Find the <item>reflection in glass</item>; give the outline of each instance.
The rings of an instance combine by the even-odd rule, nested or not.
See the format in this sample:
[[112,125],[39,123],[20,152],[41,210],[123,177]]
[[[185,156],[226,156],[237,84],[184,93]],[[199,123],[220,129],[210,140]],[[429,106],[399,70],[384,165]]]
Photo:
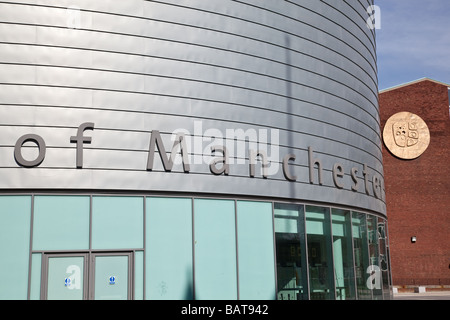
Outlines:
[[80,300],[84,299],[84,268],[85,256],[80,256],[78,257],[50,257],[48,260],[48,273],[47,296],[47,300]]
[[391,285],[390,273],[389,272],[390,268],[389,247],[387,233],[387,221],[381,218],[378,218],[378,227],[377,225],[378,232],[380,252],[380,266],[382,277],[382,284],[383,298],[387,300],[391,299],[390,285]]
[[306,206],[306,226],[308,253],[310,296],[311,300],[323,300],[334,299],[334,287],[333,264],[331,242],[331,231],[329,209],[320,207]]
[[308,300],[307,270],[304,229],[304,224],[303,205],[280,204],[276,203],[274,213],[275,219],[276,254],[277,268],[277,300]]
[[372,281],[372,287],[373,300],[379,300],[383,299],[381,283],[382,283],[381,272],[381,263],[379,247],[379,238],[377,221],[377,217],[367,215],[368,241],[369,239],[369,260],[371,267],[372,272],[370,274]]
[[[8,276],[0,282],[0,298],[43,299],[127,298],[146,299],[271,299],[293,300],[306,299],[392,299],[387,221],[383,218],[368,214],[300,204],[281,204],[269,202],[233,200],[131,196],[50,196],[38,195],[34,197],[0,196],[0,239],[0,248],[6,262],[14,260],[14,264],[0,264],[0,271]],[[119,253],[122,248],[135,253],[130,255]],[[118,267],[109,270],[109,262]],[[88,259],[89,254],[96,259]],[[113,250],[118,252],[111,257]]]
[[351,217],[349,211],[334,209],[332,211],[333,252],[334,260],[335,286],[336,286],[336,300],[351,300],[355,299],[354,263],[353,262],[352,242],[351,223]]
[[366,282],[368,278],[367,270],[369,266],[369,256],[368,249],[367,230],[366,215],[362,213],[354,212],[352,214],[353,247],[354,251],[354,258],[356,278],[357,291],[357,295],[359,300],[372,300],[372,293]]

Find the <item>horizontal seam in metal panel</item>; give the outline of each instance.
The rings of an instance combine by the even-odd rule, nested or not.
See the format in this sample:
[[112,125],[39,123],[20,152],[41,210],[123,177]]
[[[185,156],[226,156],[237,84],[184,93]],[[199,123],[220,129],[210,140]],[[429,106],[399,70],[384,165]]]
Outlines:
[[[147,147],[147,149],[129,149],[107,148],[93,147],[85,146],[84,148],[85,150],[100,151],[124,152],[143,153],[147,153],[147,155],[149,151]],[[355,163],[360,165],[364,165],[365,163],[341,156],[335,154],[331,154],[326,152],[313,150],[315,154],[320,154],[329,157]],[[65,146],[53,146],[47,145],[46,148],[48,149],[63,150],[73,150],[75,147]],[[307,153],[308,149],[295,147],[291,146],[279,145],[279,147],[286,149],[299,151]],[[191,156],[202,156],[212,157],[211,155],[205,154],[201,154],[192,152],[188,154]],[[239,160],[250,160],[246,157],[233,156],[232,159]],[[0,145],[0,148],[14,148],[14,146],[10,145]],[[307,166],[300,164],[290,164],[293,166],[297,166],[302,167]],[[30,148],[35,148],[32,146],[25,146],[25,145],[21,147],[25,149]],[[380,165],[382,165],[382,161],[373,156],[378,161]],[[367,166],[377,172],[381,174],[377,169]],[[171,155],[171,151],[164,152],[169,156]],[[270,161],[281,165],[283,162]],[[165,134],[172,134],[170,133],[162,132]]]
[[[85,90],[100,91],[115,92],[128,93],[159,96],[179,98],[213,102],[214,103],[220,103],[233,105],[242,106],[250,108],[254,108],[267,111],[271,111],[284,114],[301,117],[307,119],[312,119],[307,117],[279,111],[257,107],[250,106],[229,102],[206,99],[197,98],[193,97],[186,97],[163,94],[158,93],[140,92],[119,90],[109,89],[95,88],[77,87],[63,86],[49,85],[27,84],[5,83],[0,83],[0,85],[11,86],[27,86],[36,87],[59,88]],[[376,133],[378,137],[380,137],[379,133],[374,129],[365,123],[350,115],[325,106],[310,102],[298,99],[291,99],[307,103],[321,107],[330,111],[337,112],[354,119],[360,123],[366,126]],[[133,112],[146,113],[150,114],[151,112],[132,110],[126,110],[95,108],[83,107],[81,108],[89,109],[94,110],[92,109],[100,110]],[[78,108],[76,107],[62,106],[65,108]],[[242,123],[237,121],[232,120],[231,122]],[[8,105],[8,104],[0,103],[0,105]],[[9,104],[11,105],[21,105],[19,104]],[[320,122],[322,120],[313,119]],[[157,114],[163,114],[162,112]],[[216,120],[218,119],[210,118]]]
[[[343,0],[347,5],[348,6],[360,16],[363,20],[367,20],[369,17],[367,10],[368,8],[371,4],[367,3],[369,4],[366,6],[359,2],[359,0],[357,2],[362,8],[367,15],[366,17],[363,16],[358,12],[356,8],[347,2],[347,0]],[[375,34],[375,30],[373,29],[368,28],[370,34],[372,35],[373,39],[372,44],[374,47],[375,50],[376,48],[376,43]],[[370,36],[369,39],[370,41]],[[355,0],[351,0],[353,1]]]
[[[363,17],[362,14],[361,16],[354,6],[350,5],[347,1],[348,0],[343,0],[344,2],[345,3],[359,15],[363,20],[367,20],[365,19],[369,18],[369,14],[367,11],[369,6],[371,6],[374,4],[369,4],[367,1],[367,6],[365,6],[358,0],[357,1],[357,2],[363,9],[367,14],[367,17]],[[371,43],[375,46],[374,47],[376,53],[376,46],[377,48],[376,40],[376,36],[375,29],[372,29],[368,28],[369,31],[372,36],[374,41]],[[353,1],[355,0],[351,0]]]
[[[148,171],[144,169],[140,170],[134,169],[121,169],[99,168],[87,168],[79,169],[72,167],[46,167],[41,165],[38,169],[63,170],[76,170],[99,171],[115,171],[138,172],[145,172],[149,174],[156,173],[164,173],[174,175],[192,175],[199,176],[210,175],[215,176],[210,173],[204,172],[191,172],[187,173],[179,171],[173,171],[169,173],[163,170],[156,170]],[[261,176],[256,175],[250,178],[249,176],[245,175],[237,175],[229,174],[225,177],[234,178],[253,179],[258,180],[271,181],[282,182],[286,182],[286,179],[270,177],[268,178],[264,178]],[[311,184],[306,178],[305,181],[290,181],[288,183],[301,184],[324,188],[336,189],[336,186],[332,185],[333,184],[327,185]],[[365,191],[353,191],[349,189],[341,189],[339,190],[355,193],[366,194]],[[0,169],[23,169],[20,167],[1,167]],[[332,174],[333,170],[323,169],[321,170],[326,171]],[[224,175],[220,175],[216,178],[219,178]],[[371,180],[367,181],[371,184],[372,182]],[[363,178],[358,177],[360,181]],[[381,199],[377,199],[381,201]]]
[[[227,66],[189,60],[178,59],[160,56],[149,55],[134,53],[115,51],[94,49],[75,47],[57,46],[38,44],[17,43],[11,42],[0,42],[0,44],[15,45],[44,47],[66,49],[88,51],[100,52],[124,55],[147,57],[148,58],[156,58],[166,60],[183,62],[208,66],[215,67],[259,75],[304,86],[311,87],[294,81],[293,81],[277,77],[248,70],[235,68]],[[374,104],[363,95],[352,87],[349,86],[337,80],[311,70],[286,63],[270,59],[232,51],[231,52],[254,57],[297,69],[317,75],[330,80],[346,87],[350,89],[368,101],[372,105]],[[373,94],[373,91],[364,82],[341,68],[329,63],[332,66],[350,75],[360,83],[367,87]],[[35,65],[39,64],[12,63],[4,62],[0,62],[4,64],[14,64]],[[76,68],[89,70],[88,68],[65,66],[59,66],[65,68]],[[132,72],[113,70],[106,70],[105,71],[115,72],[134,73]],[[40,66],[57,67],[54,65],[38,65]],[[374,94],[374,98],[378,99],[378,94]],[[212,49],[223,50],[219,48],[214,48]],[[171,40],[166,40],[162,39],[162,41],[169,41]],[[92,69],[93,70],[103,70],[101,69]]]
[[[367,8],[368,7],[364,5],[361,1],[362,0],[357,0],[357,1],[361,6],[362,8],[366,10]],[[367,0],[364,1],[368,4],[366,5],[370,6],[374,4],[372,3],[375,1],[371,0],[373,1]],[[343,0],[346,1],[348,0]]]
[[[236,85],[192,78],[186,78],[141,72],[137,72],[109,69],[91,68],[62,65],[53,65],[10,62],[4,62],[0,61],[0,65],[11,65],[32,66],[54,68],[61,68],[93,71],[117,73],[135,75],[157,77],[186,81],[206,83],[221,86],[225,86],[242,89],[279,96],[297,100],[297,98],[286,96],[282,94],[253,88],[244,87]],[[331,92],[295,81],[255,72],[245,70],[202,63],[197,63],[200,65],[204,65],[210,67],[218,67],[229,70],[247,73],[270,78],[280,81],[304,87],[322,92],[346,101],[367,113],[374,118],[372,114],[351,101],[343,98]],[[337,83],[353,91],[360,96],[368,101],[373,106],[372,102],[359,92],[353,88],[343,83],[324,75],[297,67],[299,69],[303,70]],[[166,59],[168,60],[184,62],[196,64],[196,62],[174,59]],[[1,41],[0,44],[4,44]]]
[[[215,67],[249,73],[272,78],[301,85],[305,85],[297,82],[277,77],[270,75],[248,70],[235,68],[227,66],[191,60],[179,59],[172,58],[161,56],[150,55],[126,52],[115,51],[84,48],[76,47],[58,46],[38,44],[17,43],[9,42],[0,42],[0,44],[26,45],[43,47],[60,48],[78,50],[85,50],[99,52],[128,55],[162,59],[166,60],[183,62]],[[352,87],[338,80],[315,71],[280,61],[275,60],[264,57],[257,56],[245,53],[226,50],[235,53],[253,57],[290,67],[320,76],[344,86],[356,93],[373,105],[373,104],[368,98]],[[374,98],[378,99],[378,93],[373,91],[366,83],[344,69],[326,61],[301,53],[306,56],[313,58],[318,61],[326,63],[352,77],[367,88],[372,93]],[[220,48],[212,47],[206,47],[217,50],[226,51]],[[163,41],[172,41],[167,39],[156,39]],[[106,71],[117,72],[114,70],[108,70]],[[201,46],[200,44],[195,46]],[[188,43],[187,43],[189,45],[193,45]]]
[[[128,113],[151,114],[164,115],[178,117],[185,117],[203,120],[211,120],[225,122],[246,124],[251,125],[255,125],[255,123],[228,119],[220,119],[211,117],[199,116],[188,114],[175,114],[156,111],[135,110],[129,109],[119,109],[95,107],[77,106],[66,106],[54,105],[32,104],[3,103],[0,102],[0,105],[7,106],[14,106],[48,108],[73,109],[78,109],[99,111],[122,112]],[[330,122],[301,115],[278,110],[262,108],[254,106],[223,102],[217,101],[207,100],[208,102],[228,104],[254,109],[286,115],[314,121],[326,124],[338,128],[346,130],[369,140],[371,140],[356,131],[347,128]],[[379,139],[382,139],[377,130],[376,130],[360,120],[349,115],[348,117],[356,121],[360,124],[366,127],[376,134]],[[347,117],[347,115],[332,109],[329,110],[342,114]],[[291,129],[280,129],[287,132],[293,131]],[[260,126],[269,127],[261,124],[256,124]],[[281,128],[271,126],[274,128],[279,129]],[[181,97],[181,99],[186,99],[182,97]],[[190,100],[191,98],[185,98]],[[108,128],[104,129],[108,131]]]
[[[217,121],[218,119],[205,117],[192,116],[188,115],[178,115],[156,112],[137,111],[110,109],[95,108],[83,107],[70,107],[66,106],[62,107],[56,106],[58,108],[71,108],[75,109],[96,110],[103,111],[103,110],[119,112],[128,112],[148,114],[153,114],[166,115],[172,117],[176,116],[187,117],[196,119],[213,120]],[[232,120],[227,120],[226,122],[246,124],[251,125],[255,125],[254,123]],[[360,123],[372,129],[375,133],[381,142],[381,138],[378,132],[363,122],[359,121],[358,119],[354,118]],[[301,134],[307,134],[311,136],[316,136],[306,132],[297,131],[289,129],[283,129],[284,131],[291,132],[297,132]],[[381,152],[381,147],[377,145],[372,141],[366,137],[365,137],[357,133],[356,134],[361,136],[365,139],[375,144],[377,148]],[[280,129],[278,127],[264,125],[264,127],[276,129]],[[122,131],[137,132],[144,132],[146,131],[132,130],[124,130]],[[56,107],[54,106],[44,106],[34,105],[32,106],[45,107]],[[304,116],[293,115],[303,118],[307,119],[311,119],[313,118],[302,117]],[[334,140],[332,139],[328,139],[321,136],[317,136],[317,137],[328,140]],[[30,106],[28,105],[24,105],[14,104],[17,106]],[[0,105],[12,105],[8,104],[0,103]],[[114,130],[106,128],[103,130]],[[29,85],[32,86],[36,86],[41,87],[38,85]],[[160,96],[166,96],[168,95],[163,95],[157,94]],[[321,120],[313,119],[317,121],[321,122]],[[333,125],[332,126],[338,127],[340,126]],[[225,104],[227,102],[221,102]],[[1,83],[0,85],[5,85]],[[47,85],[43,87],[48,87]],[[191,99],[190,97],[186,99]],[[207,99],[203,101],[208,101]],[[219,119],[219,120],[224,121],[224,120]],[[352,132],[354,131],[348,130]],[[12,84],[5,84],[10,85]]]
[[[165,23],[173,24],[217,32],[252,40],[264,43],[282,48],[291,51],[307,56],[313,57],[315,59],[333,65],[326,61],[304,53],[299,51],[266,41],[249,37],[220,30],[207,28],[179,23],[142,17],[121,14],[104,12],[99,11],[85,10],[86,12],[90,12],[103,14],[114,15],[146,20],[150,20]],[[350,59],[339,52],[323,45],[303,37],[300,37],[294,34],[288,33],[297,37],[316,44],[339,55],[353,64],[364,72],[372,81],[376,86],[377,83],[367,71]],[[158,39],[158,38],[122,33],[108,31],[81,29],[80,30],[103,33],[146,38],[151,39],[151,38]],[[65,28],[65,27],[46,25],[38,25],[23,23],[0,22],[0,23],[9,24],[25,25],[58,28]],[[199,11],[203,11],[253,23],[260,24],[255,22],[234,17],[203,10],[188,8]],[[174,40],[165,40],[179,43],[183,43],[205,47],[211,47],[202,45],[191,43]],[[35,5],[35,6],[55,8],[58,9],[63,9],[66,7]],[[375,94],[369,86],[362,82],[365,85]],[[12,3],[16,5],[23,5],[25,4]],[[224,49],[212,47],[219,50],[224,50]],[[335,67],[345,71],[347,71],[336,66]],[[369,66],[373,68],[369,62]],[[263,25],[264,26],[270,28],[269,26]],[[278,29],[272,28],[273,29],[279,31]],[[184,6],[174,5],[180,7]],[[352,75],[351,73],[347,72],[348,74]],[[232,52],[231,50],[225,50]],[[355,52],[359,52],[355,50]],[[166,4],[166,3],[160,2]]]
[[[36,66],[41,67],[74,69],[118,73],[146,76],[165,78],[175,80],[195,82],[227,87],[251,91],[275,96],[304,102],[306,101],[299,98],[289,96],[279,93],[265,91],[263,90],[222,83],[203,80],[193,79],[162,75],[131,72],[127,72],[112,70],[107,70],[66,66],[44,65],[33,64],[17,63],[0,62],[0,64],[11,65]],[[16,84],[19,85],[52,87],[61,87],[79,89],[84,89],[108,91],[121,92],[146,94],[146,92],[135,91],[106,88],[100,88],[73,86],[56,85],[52,84],[46,85],[27,83]],[[378,126],[380,124],[379,120],[367,110],[347,99],[321,89],[302,84],[298,84],[304,87],[324,93],[346,102],[354,106],[367,114],[374,119]],[[13,85],[17,83],[0,83],[3,85]],[[376,108],[377,113],[378,115],[378,108]],[[286,82],[290,82],[289,80],[285,80]],[[369,104],[373,106],[370,102]],[[310,102],[308,103],[315,104]]]
[[[373,56],[372,52],[376,52],[375,38],[373,33],[370,30],[370,28],[365,28],[369,31],[373,38],[372,39],[364,32],[363,28],[352,19],[347,14],[323,0],[319,0],[323,3],[328,6],[332,8],[348,19],[348,21],[352,22],[365,36],[369,41],[372,47],[373,51],[368,50],[376,63],[376,54],[374,55]],[[344,3],[354,11],[362,20],[366,22],[368,19],[360,15],[358,11],[352,6],[347,2],[343,0],[343,4]],[[355,38],[359,40],[364,46],[366,46],[359,38],[355,36]],[[350,31],[343,27],[347,32],[352,33]]]
[[[251,122],[232,120],[217,119],[215,118],[198,116],[175,114],[156,112],[135,111],[121,110],[94,108],[87,108],[83,107],[79,108],[75,107],[42,106],[36,105],[31,105],[34,107],[39,107],[50,108],[54,107],[59,108],[66,108],[77,109],[92,110],[105,111],[103,110],[118,112],[128,112],[146,114],[156,114],[164,116],[173,117],[191,118],[195,119],[204,120],[209,120],[241,124],[252,126],[258,125],[267,128],[282,130],[286,132],[291,132],[308,135],[343,144],[347,143],[337,140],[313,134],[309,132],[295,130],[287,128],[282,128],[275,126],[260,124],[256,124]],[[381,152],[381,146],[375,142],[363,135],[353,130],[320,120],[296,115],[293,115],[301,118],[327,124],[327,125],[348,131],[366,140],[371,143]],[[144,130],[139,130],[121,129],[121,131],[134,132],[149,132]],[[62,126],[55,126],[33,125],[33,127],[44,127],[67,128]],[[116,131],[118,129],[105,128],[101,128],[104,130]],[[358,149],[365,150],[354,146],[355,145],[348,144],[349,145]],[[0,105],[8,106],[9,104],[0,103]],[[8,126],[4,124],[0,124],[0,126]],[[381,137],[377,134],[377,135],[381,142]],[[18,126],[29,126],[27,125],[15,125]],[[24,105],[16,105],[17,106],[26,106]]]
[[[36,125],[20,125],[0,124],[0,127],[11,127],[34,128],[41,128],[64,129],[71,129],[75,130],[78,129],[74,127],[58,126]],[[344,142],[331,139],[322,136],[314,135],[309,133],[289,130],[280,129],[287,132],[293,132],[302,135],[306,135],[311,136],[317,138],[321,138],[325,140],[335,142],[339,144],[345,144],[361,150],[365,151],[365,149],[357,147],[356,148],[353,144],[349,144]],[[113,131],[124,132],[141,133],[150,134],[151,131],[123,129],[99,128],[95,128],[96,131]],[[133,152],[148,152],[148,149],[139,149],[99,148],[95,148],[87,146],[86,149],[105,150],[122,151]],[[305,151],[307,150],[303,148],[299,148],[287,145],[281,144],[277,144],[277,146],[282,148],[296,150],[300,150]],[[254,143],[258,142],[253,141],[238,139],[233,139],[232,141],[252,142]],[[173,132],[160,131],[161,134],[166,135],[172,135]],[[56,148],[65,149],[69,147],[48,146],[48,144],[47,148]],[[377,157],[373,154],[369,153],[374,158],[381,162],[381,159]],[[189,136],[193,138],[198,137],[204,137],[206,136],[191,135]],[[0,145],[0,147],[13,147],[15,146],[9,145]],[[340,156],[336,156],[342,159],[351,160]],[[225,137],[221,137],[226,141],[231,141]],[[377,148],[381,155],[382,153],[380,148]],[[376,148],[377,144],[373,142]],[[208,137],[211,138],[216,138],[214,137]]]
[[[345,59],[352,63],[366,73],[369,77],[374,83],[376,86],[376,81],[374,81],[370,75],[360,66],[346,56],[342,55],[339,51],[334,50],[326,46],[311,40],[281,29],[276,28],[249,20],[235,17],[205,10],[196,8],[192,8],[159,1],[150,0],[151,2],[155,2],[194,10],[220,15],[230,18],[248,22],[259,25],[279,31],[283,32],[290,35],[297,37],[316,44],[339,55]],[[151,20],[168,23],[175,24],[219,32],[236,36],[239,36],[244,38],[261,42],[280,47],[287,50],[300,53],[299,51],[266,41],[232,33],[223,31],[196,26],[178,23],[167,21],[162,20],[150,19]],[[361,55],[360,52],[343,41],[316,27],[303,22],[298,20],[278,13],[276,13],[298,22],[305,24],[323,32],[340,41],[345,44],[361,56],[365,60],[369,63],[368,64],[376,74],[376,69],[374,69],[370,62]],[[249,6],[253,6],[267,11],[273,12],[273,11],[245,3],[242,3]],[[237,0],[233,0],[231,1],[241,2]],[[309,9],[305,8],[306,9],[310,11]]]
[[[330,36],[343,43],[356,52],[365,60],[371,65],[370,61],[369,61],[357,50],[352,46],[341,39],[324,30],[308,24],[304,22],[289,16],[274,11],[269,9],[250,4],[237,0],[231,0],[237,2],[250,6],[258,8],[262,10],[268,11],[275,14],[294,20],[294,21],[306,24]],[[302,8],[320,16],[326,20],[331,21],[329,18],[314,11],[306,7],[300,5],[294,2],[288,0],[284,0],[298,7]],[[345,28],[341,25],[340,25],[342,29],[346,30],[346,31],[361,43],[367,50],[374,60],[375,63],[375,58],[368,47],[359,39]],[[295,36],[297,36],[287,31],[281,30],[283,29],[273,28]],[[331,22],[336,23],[335,20]],[[368,35],[364,34],[366,37]],[[372,70],[374,68],[371,66]]]
[[[35,66],[53,67],[70,68],[77,69],[94,70],[111,72],[120,73],[126,73],[142,75],[149,75],[153,76],[155,75],[140,73],[133,72],[114,70],[90,69],[86,68],[67,66],[43,65],[33,64],[5,62],[0,62],[0,64],[18,65]],[[313,87],[302,84],[288,80],[277,78],[280,80],[293,83],[320,91],[344,100],[346,100],[332,93]],[[153,56],[142,55],[138,54],[129,54],[131,55],[160,58],[169,60],[186,62],[191,63],[197,63],[194,62],[183,60]],[[375,121],[378,125],[380,124],[377,118],[372,115],[371,113],[350,101],[347,102],[354,105],[370,115]],[[296,98],[291,98],[296,100],[309,103],[326,108],[327,107],[315,103]],[[92,50],[90,50],[92,51],[104,52],[122,54],[127,54],[125,53],[111,51]],[[64,48],[80,50],[89,50],[91,49],[85,49],[66,47],[56,47],[59,48]],[[189,81],[191,79],[174,77],[160,76],[163,77],[172,78],[185,80]],[[0,44],[7,44],[28,45],[26,44],[21,44],[5,42],[0,42]],[[215,66],[215,65],[203,63],[198,64],[210,66]],[[224,68],[234,70],[241,70],[227,67],[221,67]],[[242,72],[247,72],[251,73],[258,74],[253,72],[243,70]],[[204,82],[201,80],[197,80],[193,79],[192,81]],[[226,84],[219,83],[217,84],[226,86]],[[252,89],[241,87],[245,89],[252,90]],[[271,76],[267,76],[269,77],[278,78]],[[330,79],[334,82],[336,80]],[[266,92],[266,91],[259,90],[259,91]],[[309,72],[311,71],[304,69]],[[298,68],[293,66],[291,67]],[[348,114],[350,117],[352,116]],[[378,115],[378,108],[377,113]]]
[[[236,2],[240,2],[246,5],[251,6],[274,13],[301,23],[303,23],[316,29],[332,37],[341,42],[353,50],[365,60],[366,60],[371,68],[376,72],[376,71],[370,62],[357,50],[348,43],[324,30],[318,28],[314,26],[303,22],[299,20],[285,15],[280,13],[275,12],[272,10],[242,2],[237,0],[231,0]],[[325,19],[331,21],[325,16],[319,14],[307,8],[297,4],[294,2],[288,0],[284,0],[294,5],[319,15]],[[280,30],[291,35],[301,38],[304,38],[284,30],[275,28],[273,29]],[[367,47],[363,43],[363,45],[374,59],[374,63],[376,61],[373,55]],[[338,53],[338,52],[328,47],[324,46],[329,50]],[[340,27],[348,32],[343,26]],[[349,34],[354,36],[350,31]]]
[[[283,32],[287,34],[313,42],[313,41],[299,36],[288,31],[266,25],[251,20],[245,19],[223,14],[202,9],[183,6],[178,4],[168,3],[160,1],[152,0],[144,0],[146,1],[153,2],[185,8],[214,14],[221,15],[230,18],[244,21],[259,25],[279,31]],[[245,5],[254,7],[277,14],[295,21],[305,24],[326,34],[345,44],[350,48],[360,55],[363,59],[367,61],[370,67],[376,72],[376,71],[368,60],[357,50],[351,46],[347,43],[331,34],[323,30],[299,20],[277,12],[261,7],[236,0],[232,0],[232,1],[241,3]],[[342,56],[350,61],[352,61],[338,52],[318,43],[317,44]],[[292,3],[307,10],[317,14],[317,13],[305,7],[299,5],[294,3]],[[328,20],[325,16],[319,15]],[[291,3],[293,2],[286,0],[284,0]],[[198,27],[197,25],[192,27]],[[184,25],[183,23],[179,25]],[[257,39],[249,38],[255,40]],[[287,48],[289,50],[293,49]]]
[[[214,117],[199,116],[187,114],[174,114],[155,111],[134,110],[126,109],[101,108],[97,107],[69,106],[48,105],[28,104],[15,104],[1,103],[0,101],[0,105],[7,106],[14,106],[48,108],[73,109],[78,109],[99,111],[118,112],[146,114],[155,114],[164,116],[166,115],[172,117],[183,117],[205,120],[209,120],[233,123],[239,123],[253,126],[255,125],[274,128],[288,132],[297,132],[302,133],[299,131],[295,131],[291,129],[271,126],[249,122],[234,120],[212,118]],[[330,126],[345,130],[355,134],[373,143],[377,146],[378,145],[364,135],[358,132],[336,124],[322,120],[314,118],[282,111],[251,106],[242,105],[246,108],[249,108],[286,115],[322,123]],[[371,130],[381,141],[381,138],[377,131],[365,123],[353,117],[349,117]],[[138,130],[129,130],[132,132],[141,132]],[[104,128],[104,130],[112,130],[108,128]]]
[[[365,17],[358,12],[355,8],[355,7],[350,4],[345,0],[342,1],[364,21],[367,21],[368,16],[367,9],[367,5],[365,8],[358,0],[357,2],[364,10],[365,14],[366,13]],[[354,23],[362,32],[364,34],[371,44],[375,51],[376,47],[375,34],[373,30],[369,28],[367,28],[368,31],[372,37],[372,38],[368,36],[368,35],[358,24]],[[333,7],[333,8],[341,13],[345,16],[351,21],[354,22],[351,18],[341,11]],[[323,0],[320,0],[324,3],[332,7],[331,5]]]
[[[94,170],[99,171],[103,170],[108,171],[112,171],[141,172],[145,172],[149,171],[145,169],[145,162],[142,169],[132,168],[114,168],[96,167],[98,166],[90,167],[85,167],[81,170]],[[61,170],[72,169],[76,169],[75,167],[40,165],[39,168],[42,169],[56,169]],[[309,168],[309,166],[304,164],[296,164],[292,163],[288,166],[295,168],[300,168],[302,169]],[[192,167],[190,174],[203,175],[210,174],[210,172],[203,171],[201,172],[193,172]],[[383,176],[383,172],[369,166],[366,166],[381,176]],[[0,168],[1,169],[17,169],[20,167],[14,166],[4,166]],[[247,175],[227,174],[228,177],[248,177]],[[270,176],[269,180],[285,181],[287,179],[271,177]],[[248,166],[248,163],[241,164],[231,164],[230,167],[237,166]],[[331,169],[322,168],[322,170],[331,174],[335,172]],[[157,172],[162,173],[167,172],[163,170],[153,169],[152,172]],[[352,177],[351,173],[343,172],[344,176]],[[355,161],[351,161],[354,163],[362,166],[365,164]],[[283,163],[274,162],[272,163],[281,167]],[[199,165],[204,165],[208,167],[210,166],[202,162],[202,164],[196,164]],[[243,160],[240,158],[232,158],[238,160]],[[361,177],[357,177],[359,180],[364,179]],[[344,166],[347,170],[350,168]],[[302,183],[308,183],[306,180]],[[245,160],[249,160],[246,157]],[[177,171],[173,172],[177,174]],[[53,148],[56,149],[61,149],[59,148]],[[167,154],[170,156],[170,153]],[[258,178],[264,179],[260,177]]]
[[[201,47],[234,53],[269,61],[292,67],[293,68],[313,73],[345,86],[359,95],[377,110],[377,106],[374,105],[371,100],[359,92],[337,80],[318,73],[317,72],[279,61],[260,56],[242,52],[210,46],[207,46],[199,44],[161,38],[148,37],[144,36],[103,31],[82,29],[84,31],[127,36],[144,38],[177,43]],[[155,56],[131,53],[120,52],[105,50],[94,49],[75,47],[56,46],[39,44],[17,43],[1,42],[5,44],[28,45],[47,47],[74,49],[91,51],[115,53],[149,57],[157,57]],[[357,80],[361,84],[366,87],[372,93],[374,98],[378,98],[378,93],[374,92],[366,83],[346,70],[340,67],[322,59],[313,56],[296,50],[288,49],[280,47],[314,59],[327,64],[346,73]],[[38,26],[50,28],[63,28],[63,27],[40,25],[35,25],[20,23],[16,23],[0,22],[0,24],[10,24],[30,26]],[[174,60],[183,61],[202,64],[203,63],[185,60],[173,59]],[[162,57],[158,57],[162,59],[169,59]],[[376,82],[372,80],[376,86]],[[209,64],[204,63],[203,64],[207,65]],[[227,67],[221,66],[225,68]],[[371,78],[369,74],[369,78]]]
[[[343,145],[345,145],[363,152],[373,158],[382,163],[382,159],[380,159],[376,156],[363,148],[357,147],[352,144],[346,142],[333,139],[309,133],[310,132],[304,132],[293,130],[286,130],[284,131],[307,135],[310,136],[328,141],[337,143]],[[100,128],[96,128],[96,130],[112,131],[133,132],[149,133],[152,131],[140,130],[120,129]],[[47,128],[56,128],[54,129],[68,128],[65,126],[59,126],[37,125],[14,125],[14,127],[24,127]],[[305,150],[300,148],[294,148],[291,146],[286,146],[286,148],[290,148],[298,150]],[[9,127],[12,125],[2,124],[1,123],[0,127]],[[164,132],[163,130],[162,134],[174,134],[171,132]],[[273,129],[279,129],[276,127],[264,126]],[[376,149],[378,149],[381,156],[381,147]],[[315,152],[317,153],[328,154],[323,152]],[[345,158],[338,157],[342,159],[351,160]],[[240,121],[235,123],[241,123]],[[254,125],[253,123],[249,125]],[[72,129],[76,129],[75,127]]]

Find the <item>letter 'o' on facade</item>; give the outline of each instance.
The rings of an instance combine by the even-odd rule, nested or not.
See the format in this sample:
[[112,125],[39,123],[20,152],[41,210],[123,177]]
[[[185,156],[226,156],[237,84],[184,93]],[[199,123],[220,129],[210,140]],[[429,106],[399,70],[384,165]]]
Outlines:
[[[0,36],[2,79],[0,89],[0,233],[10,237],[0,245],[4,260],[14,257],[15,264],[0,266],[5,279],[0,288],[0,298],[37,299],[98,299],[115,297],[129,299],[352,299],[390,298],[390,279],[387,237],[369,238],[388,230],[382,163],[374,30],[368,27],[368,8],[373,2],[271,1],[192,1],[182,4],[176,1],[119,1],[106,0],[48,5],[23,1],[0,4],[4,22]],[[367,286],[370,265],[378,266],[381,286]],[[378,252],[368,248],[376,242]]]

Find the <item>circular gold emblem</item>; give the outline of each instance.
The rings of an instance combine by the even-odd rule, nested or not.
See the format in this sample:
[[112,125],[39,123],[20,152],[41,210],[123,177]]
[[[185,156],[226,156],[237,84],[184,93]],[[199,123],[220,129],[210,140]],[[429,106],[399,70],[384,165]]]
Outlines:
[[400,112],[390,117],[386,123],[383,132],[383,136],[384,142],[389,151],[396,156],[402,159],[414,159],[418,157],[428,148],[430,141],[430,134],[427,126],[423,119],[416,115],[409,112]]

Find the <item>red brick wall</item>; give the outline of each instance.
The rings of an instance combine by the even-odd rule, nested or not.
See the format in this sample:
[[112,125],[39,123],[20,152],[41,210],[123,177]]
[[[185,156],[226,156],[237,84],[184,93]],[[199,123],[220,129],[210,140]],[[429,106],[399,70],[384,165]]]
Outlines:
[[[389,117],[398,112],[407,111],[418,115],[426,122],[430,131],[431,139],[428,149],[418,158],[414,160],[402,160],[394,156],[383,146],[383,153],[388,221],[391,250],[393,285],[429,285],[450,284],[450,124],[448,87],[428,80],[381,93],[379,99],[382,130]],[[417,236],[417,243],[411,243],[411,236]]]

